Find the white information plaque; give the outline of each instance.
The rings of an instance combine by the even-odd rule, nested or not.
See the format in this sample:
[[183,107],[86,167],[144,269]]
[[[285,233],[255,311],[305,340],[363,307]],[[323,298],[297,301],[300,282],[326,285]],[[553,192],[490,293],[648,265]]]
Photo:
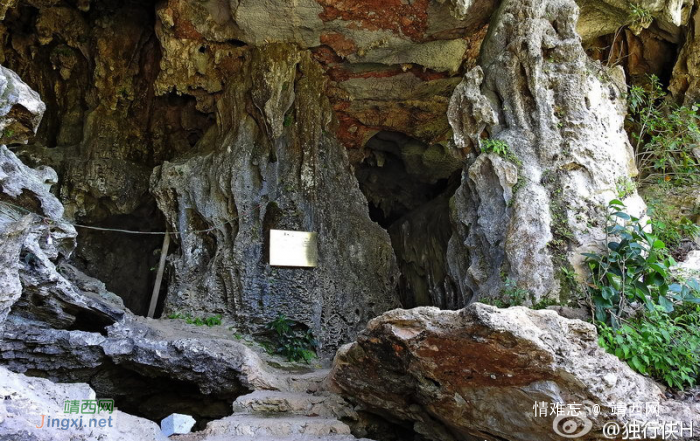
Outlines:
[[287,231],[285,230],[270,230],[270,266],[295,267],[316,267],[318,258],[317,239],[317,233],[313,232]]

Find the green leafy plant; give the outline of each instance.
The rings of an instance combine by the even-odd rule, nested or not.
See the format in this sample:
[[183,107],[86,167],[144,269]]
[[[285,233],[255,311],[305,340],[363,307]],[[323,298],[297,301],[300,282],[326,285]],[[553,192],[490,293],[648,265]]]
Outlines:
[[665,221],[660,219],[655,219],[651,221],[651,223],[655,233],[671,248],[676,248],[685,240],[689,240],[696,236],[700,235],[700,227],[685,217],[678,220],[669,219]]
[[679,214],[679,210],[677,206],[668,205],[663,201],[658,198],[652,197],[647,199],[648,203],[648,213],[652,218],[651,224],[655,233],[667,246],[672,253],[685,241],[693,241],[700,233],[700,227],[688,218]]
[[697,385],[700,374],[700,329],[698,325],[700,320],[700,307],[694,305],[681,308],[673,315],[667,313],[663,308],[659,307],[636,319],[623,324],[617,330],[605,324],[599,324],[599,343],[605,349],[625,361],[637,372],[654,377],[672,387],[682,388]]
[[631,19],[630,27],[635,27],[638,29],[648,28],[652,24],[654,19],[651,11],[645,8],[638,4],[630,4],[630,21]]
[[692,151],[700,141],[700,117],[696,104],[690,107],[669,105],[664,100],[665,92],[658,77],[651,75],[648,87],[634,86],[629,90],[628,101],[630,112],[631,135],[635,149],[635,159],[641,174],[641,182],[658,180],[674,182],[680,184],[696,182],[700,181],[700,164]]
[[489,139],[491,138],[481,140],[480,145],[480,149],[482,153],[494,153],[499,156],[517,165],[522,165],[521,161],[514,153],[508,144],[504,141],[497,139]]
[[530,296],[530,292],[528,290],[518,287],[517,283],[514,279],[507,277],[505,273],[502,273],[501,276],[503,280],[503,286],[504,286],[501,298],[486,298],[479,300],[479,302],[501,308],[505,308],[513,306],[520,306],[524,304]]
[[292,125],[294,121],[294,117],[292,113],[291,112],[286,114],[285,113],[283,124],[284,127],[288,127]]
[[609,205],[609,213],[606,224],[607,248],[603,254],[591,253],[585,254],[591,274],[588,290],[599,332],[599,343],[606,350],[624,360],[635,370],[664,382],[669,386],[681,388],[697,384],[700,364],[700,283],[692,279],[683,281],[675,280],[669,269],[674,263],[664,243],[648,228],[652,221],[645,225],[638,219],[624,212],[625,206],[618,200],[613,200]]
[[191,324],[197,326],[204,326],[211,327],[223,324],[222,323],[222,315],[217,315],[206,317],[194,317],[189,314],[183,314],[178,312],[167,315],[169,319],[183,319],[187,324]]
[[504,280],[504,294],[507,303],[511,306],[520,306],[526,301],[530,294],[528,290],[518,287],[517,282],[511,278],[505,277]]
[[616,181],[616,185],[617,195],[619,199],[624,199],[633,194],[637,190],[636,185],[634,181],[629,178],[625,177],[621,177]]
[[667,313],[674,311],[674,301],[685,301],[700,302],[694,294],[697,282],[693,281],[684,284],[674,283],[669,268],[676,263],[669,257],[664,242],[643,226],[641,220],[624,212],[625,206],[620,200],[612,200],[609,205],[609,212],[606,225],[606,241],[607,247],[604,253],[584,253],[591,274],[588,292],[596,321],[604,323],[617,329],[625,318],[635,315],[643,304],[650,311],[654,311],[659,304]]
[[647,204],[647,213],[651,218],[654,233],[665,243],[670,254],[677,260],[684,260],[688,253],[694,247],[690,244],[700,236],[700,227],[693,222],[700,217],[700,207],[692,210],[693,202],[697,197],[697,186],[677,186],[667,182],[661,184],[644,187],[641,192]]
[[307,363],[316,357],[315,349],[318,345],[310,329],[303,330],[300,324],[288,318],[283,314],[279,314],[277,318],[265,325],[269,330],[273,331],[276,345],[275,352],[284,356],[290,361],[304,361]]
[[538,310],[546,309],[550,306],[560,305],[560,302],[556,300],[547,298],[544,298],[539,301],[533,305],[531,309]]

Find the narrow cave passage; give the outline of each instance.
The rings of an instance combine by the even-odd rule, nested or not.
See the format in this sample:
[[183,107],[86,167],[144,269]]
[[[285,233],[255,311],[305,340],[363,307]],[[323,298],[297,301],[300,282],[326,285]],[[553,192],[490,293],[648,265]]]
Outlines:
[[461,161],[454,158],[441,144],[429,145],[402,133],[381,131],[366,143],[367,157],[356,169],[356,176],[368,201],[370,217],[389,232],[401,273],[398,289],[403,307],[432,306],[448,309],[455,309],[465,306],[447,273],[446,255],[448,242],[452,234],[449,212],[449,201],[459,185],[462,165]]

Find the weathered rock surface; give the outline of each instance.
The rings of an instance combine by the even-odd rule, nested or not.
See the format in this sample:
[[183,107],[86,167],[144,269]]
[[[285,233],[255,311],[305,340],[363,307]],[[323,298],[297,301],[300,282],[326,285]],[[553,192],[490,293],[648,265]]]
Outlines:
[[80,415],[64,413],[64,402],[68,400],[96,400],[96,393],[87,384],[57,384],[45,379],[27,377],[0,367],[0,432],[0,439],[17,441],[84,441],[99,439],[107,439],[117,441],[164,441],[169,439],[162,435],[156,423],[115,410],[112,414],[100,414],[106,418],[112,418],[111,422],[106,420],[105,427],[88,427],[87,415],[82,422],[85,427],[68,426],[64,429],[59,427],[48,427],[48,418],[67,419],[76,420],[75,426],[79,426]]
[[688,25],[685,37],[685,42],[678,56],[673,72],[669,87],[677,101],[682,101],[687,105],[692,105],[700,100],[700,83],[698,83],[698,74],[700,74],[700,13],[696,10]]
[[[508,0],[500,8],[482,48],[481,65],[468,73],[452,98],[449,115],[455,134],[456,154],[468,157],[460,187],[455,196],[452,214],[455,232],[447,249],[450,273],[464,295],[498,297],[507,278],[529,292],[533,302],[545,297],[557,298],[569,288],[560,283],[562,268],[573,267],[580,270],[581,252],[599,245],[605,237],[596,219],[604,220],[607,203],[616,197],[615,183],[636,172],[627,136],[623,129],[625,85],[618,85],[608,71],[586,57],[575,28],[579,8],[572,1],[554,0],[543,2]],[[484,143],[479,139],[486,135],[507,144],[515,158],[507,159],[492,153],[479,153]],[[630,205],[641,205],[638,196],[634,195]]]
[[0,125],[0,143],[5,144],[12,142],[26,142],[28,138],[35,134],[46,108],[38,94],[21,81],[17,74],[4,66],[0,66],[0,117],[3,121]]
[[[63,207],[49,191],[58,178],[52,169],[44,167],[34,170],[24,165],[4,144],[0,148],[0,235],[2,239],[0,261],[2,265],[0,284],[0,328],[10,310],[22,293],[44,295],[50,290],[61,290],[65,288],[60,275],[52,273],[53,262],[57,257],[69,255],[74,248],[76,232],[73,227],[62,219]],[[35,133],[45,109],[37,94],[21,81],[14,72],[2,67],[0,71],[0,124],[9,141],[25,141]],[[24,270],[28,268],[33,268],[32,274]]]
[[[113,323],[123,315],[123,305],[118,297],[105,292],[98,282],[90,282],[81,274],[68,267],[64,273],[57,271],[56,261],[69,257],[75,246],[76,231],[72,225],[63,219],[63,207],[59,201],[49,190],[56,181],[56,173],[47,166],[33,170],[21,163],[14,154],[4,146],[0,146],[0,232],[5,239],[2,246],[8,253],[1,255],[4,260],[2,286],[9,288],[1,294],[3,309],[0,313],[1,326],[11,307],[16,316],[28,321],[39,321],[51,326],[66,329],[83,320],[82,315],[90,315],[90,320],[104,325]],[[84,291],[67,278],[72,274],[78,284],[86,283]]]
[[[643,0],[632,3],[621,0],[576,0],[581,9],[581,17],[578,22],[576,29],[580,36],[585,40],[603,35],[615,33],[620,27],[627,26],[638,34],[641,30],[649,27],[657,20],[659,27],[669,32],[673,32],[679,27],[688,23],[689,17],[694,4],[694,0]],[[635,7],[638,12],[634,13]]]
[[[243,344],[232,341],[230,335],[201,333],[182,323],[157,321],[135,317],[125,309],[121,299],[106,290],[104,284],[83,274],[65,261],[75,247],[76,233],[72,225],[63,220],[63,206],[49,190],[56,181],[56,175],[50,167],[33,170],[26,166],[5,146],[0,146],[0,233],[3,237],[0,303],[0,360],[13,371],[39,374],[52,380],[90,382],[102,394],[130,396],[126,391],[133,386],[133,395],[163,392],[163,382],[195,385],[195,390],[204,395],[222,394],[233,397],[255,388],[273,388],[283,380],[267,374],[258,356]],[[122,385],[119,378],[128,378]],[[151,384],[142,381],[151,378]],[[36,128],[29,124],[30,132]]]
[[[321,71],[308,54],[288,45],[270,45],[247,53],[242,68],[230,82],[219,103],[219,126],[207,134],[197,147],[197,153],[178,161],[168,162],[156,169],[152,178],[152,190],[172,229],[178,231],[179,252],[169,258],[172,268],[165,311],[198,311],[231,317],[244,329],[257,330],[281,313],[308,326],[319,340],[324,351],[333,350],[339,342],[348,341],[374,316],[398,305],[395,287],[397,270],[388,235],[369,219],[364,197],[350,172],[345,151],[327,130],[334,122],[327,100],[318,95],[324,84]],[[270,229],[313,231],[318,232],[319,266],[313,269],[271,268],[268,263]]]
[[[160,321],[127,317],[99,332],[47,328],[37,326],[37,322],[27,322],[15,316],[9,316],[0,346],[0,360],[14,372],[37,372],[54,381],[78,381],[96,384],[101,381],[100,367],[115,365],[135,374],[153,378],[164,378],[195,384],[203,394],[219,393],[236,395],[251,389],[275,389],[284,384],[284,378],[276,378],[277,373],[270,372],[254,351],[226,336],[226,330],[200,330],[196,327],[175,321]],[[119,385],[104,385],[119,390]]]
[[[210,422],[204,431],[175,438],[179,441],[214,441],[226,439],[239,440],[255,439],[270,440],[309,440],[349,441],[357,439],[350,434],[351,430],[345,422],[358,421],[358,415],[347,402],[337,395],[324,391],[292,391],[285,389],[281,391],[259,390],[236,399],[233,404],[234,415]],[[292,373],[289,378],[296,378]]]
[[[160,49],[156,36],[154,6],[129,2],[97,2],[90,7],[86,0],[70,3],[21,1],[17,8],[9,10],[0,30],[5,43],[0,52],[0,62],[20,73],[24,81],[40,94],[48,108],[37,135],[30,145],[16,149],[17,156],[32,167],[51,166],[60,177],[56,192],[66,209],[66,218],[83,224],[144,231],[163,231],[165,223],[148,191],[149,179],[153,166],[191,148],[211,123],[212,116],[197,111],[194,97],[156,96],[153,83],[158,72]],[[152,288],[155,274],[148,270],[158,263],[151,251],[159,248],[162,238],[155,236],[127,236],[115,233],[87,231],[83,229],[71,259],[79,268],[104,281],[109,289],[123,297],[127,306],[135,313],[146,314],[149,299],[143,293]]]
[[634,372],[624,363],[598,346],[595,326],[581,321],[565,319],[553,311],[536,311],[521,307],[501,309],[477,303],[459,311],[441,311],[436,308],[420,308],[391,311],[371,321],[356,343],[344,346],[338,353],[330,376],[334,386],[345,395],[360,403],[363,408],[395,420],[413,422],[415,430],[432,440],[561,440],[553,429],[555,416],[537,417],[534,403],[588,403],[602,406],[599,416],[588,415],[593,430],[576,439],[602,439],[601,428],[605,422],[623,422],[632,417],[612,415],[610,406],[619,403],[651,402],[659,404],[659,416],[647,416],[649,420],[684,422],[686,429],[693,421],[697,437],[700,420],[700,404],[664,400],[661,389],[652,381]]

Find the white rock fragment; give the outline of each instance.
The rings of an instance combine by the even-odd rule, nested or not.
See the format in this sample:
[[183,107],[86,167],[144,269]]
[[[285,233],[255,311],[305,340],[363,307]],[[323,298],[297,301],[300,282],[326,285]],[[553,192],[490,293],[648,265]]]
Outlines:
[[194,418],[188,415],[174,413],[165,418],[161,422],[161,430],[164,435],[169,437],[174,434],[185,434],[189,433],[196,422]]

